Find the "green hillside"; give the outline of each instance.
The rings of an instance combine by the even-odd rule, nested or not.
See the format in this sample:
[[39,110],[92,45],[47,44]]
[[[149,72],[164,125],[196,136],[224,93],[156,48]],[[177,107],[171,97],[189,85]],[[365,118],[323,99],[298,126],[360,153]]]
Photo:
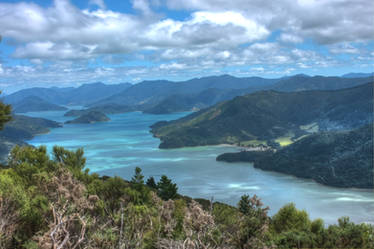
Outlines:
[[0,131],[0,163],[6,162],[8,154],[12,148],[16,145],[26,145],[25,140],[31,140],[35,135],[49,132],[50,128],[57,128],[62,126],[57,122],[41,118],[37,118],[29,117],[21,115],[12,115],[12,120],[4,125],[4,129]]
[[187,146],[210,145],[227,143],[231,144],[246,143],[253,141],[265,141],[271,144],[278,143],[290,143],[305,135],[316,131],[352,129],[373,121],[373,82],[351,88],[332,91],[312,91],[290,92],[263,91],[243,96],[237,97],[230,101],[220,103],[212,107],[198,112],[176,121],[157,123],[152,126],[152,133],[161,139],[160,148],[174,148]]
[[12,105],[14,114],[15,113],[35,112],[42,111],[60,111],[67,110],[67,108],[46,101],[36,96],[29,96]]
[[293,175],[298,177],[309,178],[326,185],[341,187],[370,188],[374,188],[373,179],[373,124],[350,131],[334,131],[317,133],[306,137],[294,143],[275,152],[268,151],[262,152],[244,151],[236,153],[226,153],[217,157],[217,160],[231,162],[254,162],[254,167]]

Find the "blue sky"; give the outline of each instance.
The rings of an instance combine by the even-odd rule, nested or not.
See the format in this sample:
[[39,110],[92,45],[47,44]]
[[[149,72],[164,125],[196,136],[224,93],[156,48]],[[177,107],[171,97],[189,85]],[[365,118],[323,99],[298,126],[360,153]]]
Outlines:
[[373,72],[374,53],[374,2],[370,0],[237,0],[134,0],[130,1],[100,0],[42,0],[28,1],[2,0],[0,4],[0,32],[2,39],[0,46],[0,89],[8,93],[23,88],[38,86],[77,86],[81,84],[100,81],[105,83],[136,82],[153,79],[181,80],[210,75],[231,74],[239,77],[256,76],[271,78],[301,73],[312,75],[340,75],[350,72]]

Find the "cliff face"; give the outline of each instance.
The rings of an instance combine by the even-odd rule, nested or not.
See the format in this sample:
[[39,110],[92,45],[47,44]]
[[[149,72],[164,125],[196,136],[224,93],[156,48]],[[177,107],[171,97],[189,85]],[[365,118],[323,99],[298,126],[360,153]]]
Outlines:
[[231,162],[236,162],[240,161],[247,162],[253,162],[255,167],[257,168],[285,173],[304,178],[310,178],[320,183],[332,186],[343,187],[368,188],[373,188],[373,125],[371,124],[352,131],[338,132],[323,132],[311,135],[296,142],[275,152],[251,152],[229,153],[223,154],[217,157],[217,160]]

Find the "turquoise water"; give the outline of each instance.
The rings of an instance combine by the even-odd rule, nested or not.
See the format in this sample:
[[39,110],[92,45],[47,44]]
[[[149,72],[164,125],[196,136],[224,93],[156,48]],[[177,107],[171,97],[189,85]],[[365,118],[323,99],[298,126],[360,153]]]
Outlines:
[[[374,223],[374,192],[370,190],[342,189],[323,186],[312,181],[272,172],[268,172],[253,168],[252,164],[244,163],[238,163],[232,164],[215,161],[216,156],[224,152],[238,151],[238,148],[227,146],[213,146],[163,150],[158,149],[159,140],[153,137],[149,130],[150,125],[161,120],[172,120],[183,116],[188,113],[181,113],[165,115],[154,115],[135,112],[125,114],[109,115],[111,122],[91,124],[68,124],[61,128],[52,129],[50,133],[37,136],[28,143],[35,145],[46,145],[49,149],[56,145],[64,146],[69,149],[84,148],[87,159],[87,166],[91,172],[112,176],[116,175],[130,180],[136,166],[140,166],[143,170],[145,177],[153,176],[157,179],[163,174],[167,175],[177,183],[180,194],[210,199],[236,205],[241,195],[246,194],[260,196],[265,204],[271,207],[270,213],[273,214],[286,203],[294,202],[297,208],[306,210],[312,218],[323,218],[328,224],[335,223],[338,217],[349,216],[354,222],[369,222]],[[63,117],[63,112],[42,112],[38,113],[28,113],[27,115],[47,118],[61,122],[72,118]]]

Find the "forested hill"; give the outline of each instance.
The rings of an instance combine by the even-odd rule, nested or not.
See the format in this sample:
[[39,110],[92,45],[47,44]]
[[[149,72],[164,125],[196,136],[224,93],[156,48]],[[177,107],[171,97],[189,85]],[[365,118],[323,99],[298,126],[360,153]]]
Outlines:
[[371,82],[356,87],[332,91],[311,91],[291,92],[263,91],[235,98],[229,101],[218,104],[212,107],[178,120],[174,121],[157,123],[152,126],[152,133],[161,139],[160,148],[172,148],[188,146],[209,145],[227,143],[232,144],[251,141],[271,141],[286,137],[296,139],[306,134],[311,130],[315,131],[352,129],[373,121],[373,83]]
[[264,152],[244,151],[236,153],[226,153],[217,157],[217,160],[229,162],[250,162],[254,163],[254,167],[293,175],[298,177],[309,178],[323,184],[339,187],[349,187],[374,189],[373,178],[373,123],[351,131],[332,131],[313,134],[275,152],[269,151]]
[[13,115],[11,121],[5,124],[3,130],[0,130],[0,163],[5,163],[7,159],[8,154],[15,145],[26,145],[25,140],[31,140],[35,135],[49,132],[50,128],[57,128],[62,126],[62,125],[54,121],[49,120],[41,118],[36,118],[20,115]]
[[46,101],[36,96],[29,96],[27,97],[26,97],[20,101],[12,105],[13,111],[15,113],[35,112],[40,111],[63,111],[68,109],[66,108]]

